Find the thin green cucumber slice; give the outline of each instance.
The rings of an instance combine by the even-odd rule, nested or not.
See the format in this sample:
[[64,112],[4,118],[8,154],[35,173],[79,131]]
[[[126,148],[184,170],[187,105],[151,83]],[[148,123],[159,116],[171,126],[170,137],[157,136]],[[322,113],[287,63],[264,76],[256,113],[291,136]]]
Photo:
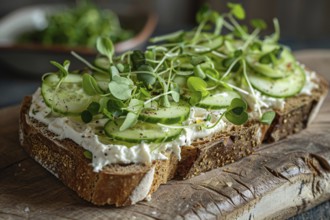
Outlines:
[[62,82],[57,89],[57,85],[60,79],[57,74],[50,74],[44,78],[41,88],[41,92],[45,102],[50,108],[56,112],[63,114],[68,114],[77,115],[87,108],[90,103],[95,100],[95,97],[87,95],[84,91],[82,87],[82,76],[77,74],[69,74]]
[[295,59],[291,52],[286,48],[284,48],[281,54],[281,58],[278,60],[278,64],[277,65],[269,64],[263,64],[259,62],[258,63],[259,56],[247,59],[250,67],[254,69],[255,71],[264,75],[268,77],[275,78],[281,78],[286,77],[292,74],[293,69],[292,68],[295,64]]
[[222,90],[217,90],[217,91],[212,93],[208,96],[200,101],[196,106],[199,107],[207,109],[220,109],[228,107],[233,99],[236,98],[241,98],[239,94],[236,92],[232,90],[220,89]]
[[123,131],[118,130],[123,122],[123,120],[118,120],[114,121],[110,119],[106,124],[104,129],[106,134],[113,139],[127,142],[132,143],[143,143],[141,142],[150,143],[160,143],[173,140],[181,134],[182,130],[181,128],[168,128],[164,129],[164,128],[156,124],[140,121],[139,121],[133,126]]
[[148,108],[143,109],[139,116],[139,120],[148,122],[152,123],[156,123],[169,124],[179,123],[186,120],[189,116],[190,112],[190,107],[188,103],[181,101],[177,103],[173,102],[172,101],[170,107],[166,107]]
[[260,91],[262,93],[269,96],[280,98],[284,98],[293,96],[299,93],[303,87],[305,83],[305,74],[303,69],[297,65],[295,65],[294,69],[295,69],[292,74],[284,78],[279,78],[277,79],[264,76],[264,75],[253,72],[249,73],[248,77],[253,87]]

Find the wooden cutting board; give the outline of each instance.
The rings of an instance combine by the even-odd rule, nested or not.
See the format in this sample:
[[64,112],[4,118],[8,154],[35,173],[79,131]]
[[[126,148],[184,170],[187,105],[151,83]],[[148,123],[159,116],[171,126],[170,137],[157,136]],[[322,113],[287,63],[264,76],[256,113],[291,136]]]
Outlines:
[[145,201],[133,206],[122,208],[116,208],[109,206],[98,207],[85,202],[48,172],[26,155],[19,145],[18,126],[18,116],[19,106],[11,107],[0,110],[0,219],[55,219],[59,218],[70,219],[208,219],[222,218],[227,219],[258,219],[269,218],[282,219],[298,214],[322,202],[330,199],[330,97],[328,96],[318,116],[309,128],[278,143],[262,146],[258,151],[236,163],[208,172],[189,180],[183,181],[171,181],[167,184],[161,186],[157,192],[153,194],[151,201]]

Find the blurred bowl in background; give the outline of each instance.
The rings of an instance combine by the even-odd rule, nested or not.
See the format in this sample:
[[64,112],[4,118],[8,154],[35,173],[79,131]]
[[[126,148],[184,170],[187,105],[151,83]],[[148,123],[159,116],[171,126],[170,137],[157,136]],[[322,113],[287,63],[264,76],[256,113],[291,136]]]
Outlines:
[[[4,65],[19,74],[32,77],[38,77],[47,72],[56,70],[50,63],[51,59],[61,63],[67,59],[71,61],[70,70],[81,68],[86,66],[71,55],[71,51],[74,51],[89,61],[93,61],[96,55],[96,49],[80,46],[48,45],[44,45],[40,43],[18,43],[17,38],[25,32],[40,29],[47,25],[47,16],[60,10],[67,8],[67,6],[61,5],[38,5],[21,8],[16,10],[7,15],[0,20],[0,66]],[[122,14],[117,14],[119,18],[122,27],[131,30],[135,33],[133,37],[115,44],[116,52],[121,53],[128,50],[135,49],[143,49],[145,46],[150,36],[156,28],[158,18],[155,12],[149,11],[136,10],[132,9]]]

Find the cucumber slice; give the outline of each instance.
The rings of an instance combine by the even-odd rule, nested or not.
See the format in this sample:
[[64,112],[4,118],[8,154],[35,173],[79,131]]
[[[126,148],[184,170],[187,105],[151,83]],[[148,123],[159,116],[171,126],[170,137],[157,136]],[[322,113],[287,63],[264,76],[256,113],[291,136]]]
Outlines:
[[258,62],[260,56],[256,56],[252,58],[251,57],[247,59],[248,61],[249,66],[255,70],[255,71],[264,75],[268,77],[275,78],[281,78],[289,76],[292,72],[292,67],[295,63],[295,60],[291,52],[286,47],[282,52],[281,57],[278,61],[279,64],[275,66],[272,64],[263,64]]
[[284,78],[274,79],[276,78],[270,78],[258,73],[252,72],[249,73],[248,77],[253,87],[255,88],[264,94],[265,94],[269,96],[280,98],[290,97],[295,95],[300,92],[303,87],[305,83],[305,74],[303,69],[297,65],[295,65],[294,68],[294,72],[290,75]]
[[184,121],[189,117],[190,111],[190,107],[188,103],[182,101],[178,103],[172,102],[170,107],[161,107],[156,109],[148,108],[143,109],[139,116],[139,120],[148,122],[152,123],[156,123],[171,124],[178,123]]
[[221,89],[223,90],[218,90],[215,92],[211,94],[199,102],[196,106],[199,107],[207,109],[219,109],[228,107],[233,99],[236,98],[241,98],[239,94],[236,92],[231,90]]
[[118,120],[114,121],[109,119],[105,126],[105,133],[110,137],[116,140],[124,141],[132,143],[139,143],[143,142],[148,143],[160,143],[173,140],[181,134],[182,130],[181,128],[168,128],[164,129],[156,124],[139,121],[133,126],[123,131],[119,131],[120,127],[124,120]]
[[66,114],[70,114],[77,115],[87,108],[90,103],[95,100],[95,97],[89,96],[83,91],[82,84],[82,76],[77,74],[70,74],[65,78],[57,89],[55,89],[60,79],[57,74],[49,74],[44,80],[41,87],[41,92],[43,97],[46,104],[55,111],[59,113]]

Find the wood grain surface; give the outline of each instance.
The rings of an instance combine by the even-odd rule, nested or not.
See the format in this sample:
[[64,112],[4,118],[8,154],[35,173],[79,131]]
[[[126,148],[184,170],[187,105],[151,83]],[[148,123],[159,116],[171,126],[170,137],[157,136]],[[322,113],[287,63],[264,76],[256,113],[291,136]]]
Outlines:
[[19,145],[18,128],[18,106],[0,110],[0,219],[153,219],[260,219],[269,218],[282,219],[298,214],[330,198],[330,97],[328,96],[318,116],[308,129],[275,144],[263,145],[258,151],[236,163],[208,172],[186,181],[171,181],[167,184],[161,186],[150,201],[141,202],[133,206],[122,208],[115,208],[110,206],[96,207],[84,201],[38,164],[28,157]]

